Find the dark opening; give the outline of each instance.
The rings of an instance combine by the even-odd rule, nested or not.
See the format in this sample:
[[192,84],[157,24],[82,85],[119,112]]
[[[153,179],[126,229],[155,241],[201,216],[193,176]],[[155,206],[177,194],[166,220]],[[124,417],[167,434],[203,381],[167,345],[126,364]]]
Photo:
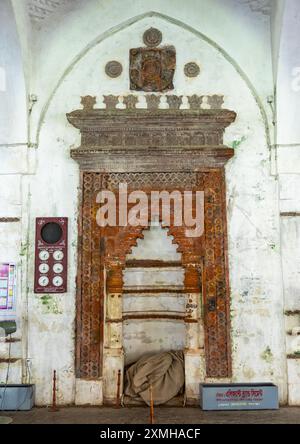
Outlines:
[[58,242],[61,238],[63,233],[62,230],[61,226],[57,223],[53,222],[51,222],[44,225],[41,231],[41,235],[43,240],[47,243],[50,244],[54,244]]

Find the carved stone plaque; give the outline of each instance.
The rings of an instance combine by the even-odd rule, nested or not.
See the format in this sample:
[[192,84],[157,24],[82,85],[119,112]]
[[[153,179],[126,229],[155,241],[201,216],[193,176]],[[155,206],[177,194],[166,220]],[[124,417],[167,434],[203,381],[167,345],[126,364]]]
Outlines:
[[176,50],[172,45],[167,47],[159,48],[136,48],[130,50],[130,90],[152,92],[161,92],[174,89],[173,80],[176,63]]
[[[77,290],[76,371],[78,378],[97,379],[103,375],[104,343],[115,349],[122,346],[118,325],[124,320],[113,306],[114,302],[106,299],[106,294],[119,298],[123,291],[122,273],[125,266],[126,256],[142,235],[143,226],[109,227],[99,229],[95,215],[98,209],[96,197],[99,192],[106,189],[115,192],[121,183],[127,183],[130,190],[192,190],[204,191],[205,199],[204,211],[205,233],[201,238],[189,238],[184,233],[185,228],[170,224],[169,233],[179,247],[182,255],[182,264],[185,269],[184,293],[191,295],[199,294],[199,282],[202,282],[206,372],[207,376],[213,378],[231,377],[230,316],[230,302],[227,251],[225,181],[224,164],[234,155],[234,150],[225,146],[223,142],[224,131],[236,118],[235,112],[224,109],[200,109],[202,96],[189,96],[191,109],[180,109],[181,96],[168,95],[170,109],[157,109],[160,96],[148,94],[148,102],[152,102],[150,109],[135,108],[136,95],[126,96],[126,109],[114,109],[119,97],[111,95],[104,98],[108,109],[92,109],[96,98],[88,97],[84,102],[84,109],[76,110],[67,115],[69,122],[81,131],[81,146],[72,150],[70,155],[80,163],[82,185],[79,224],[79,250]],[[105,334],[106,309],[112,320]],[[185,322],[197,325],[197,320],[190,315]],[[212,96],[211,106],[216,103],[217,96]],[[202,263],[205,271],[201,278]]]
[[193,62],[188,62],[190,63],[185,64],[184,69],[184,73],[186,76],[191,78],[196,77],[198,76],[200,72],[200,68],[197,63]]
[[113,60],[107,63],[105,67],[105,72],[108,76],[112,78],[116,78],[120,76],[122,72],[123,68],[120,62]]
[[151,28],[144,32],[143,39],[145,45],[152,48],[157,46],[161,44],[162,38],[162,34],[158,29],[154,28]]

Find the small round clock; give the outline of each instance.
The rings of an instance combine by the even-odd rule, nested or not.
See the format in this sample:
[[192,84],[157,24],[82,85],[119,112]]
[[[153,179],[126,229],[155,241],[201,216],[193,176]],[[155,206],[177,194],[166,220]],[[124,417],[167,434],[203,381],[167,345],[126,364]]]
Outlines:
[[42,260],[46,261],[47,260],[49,259],[49,252],[47,250],[44,250],[40,251],[39,255],[39,259]]
[[63,280],[61,276],[55,276],[52,281],[52,282],[54,286],[58,287],[62,286],[63,282]]
[[56,261],[60,261],[64,258],[64,254],[63,251],[59,250],[56,250],[53,254],[53,256]]
[[55,263],[53,267],[53,269],[54,273],[59,274],[63,272],[63,265],[60,263]]
[[45,276],[43,276],[39,278],[38,282],[40,286],[45,287],[49,284],[49,279]]
[[49,269],[49,265],[45,263],[43,263],[39,265],[39,272],[44,274],[48,273]]

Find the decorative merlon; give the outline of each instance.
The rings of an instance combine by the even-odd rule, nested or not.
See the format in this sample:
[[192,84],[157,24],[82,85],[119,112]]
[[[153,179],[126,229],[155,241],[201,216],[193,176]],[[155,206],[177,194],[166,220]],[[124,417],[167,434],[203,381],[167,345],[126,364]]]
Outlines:
[[[151,94],[140,96],[132,94],[123,97],[123,96],[114,95],[110,94],[111,95],[104,95],[102,101],[100,98],[98,102],[99,103],[103,102],[105,109],[110,110],[126,108],[127,109],[147,109],[151,110],[156,109],[165,109],[162,98],[165,98],[165,102],[167,103],[168,109],[190,109],[194,110],[201,109],[222,109],[222,105],[224,104],[224,95],[198,95],[194,94],[190,96],[164,95]],[[93,109],[96,104],[96,97],[88,95],[81,98],[81,104],[83,105],[83,109]]]
[[[67,118],[70,123],[81,131],[81,146],[71,150],[71,157],[79,163],[82,170],[94,169],[118,171],[142,171],[146,164],[149,171],[159,171],[163,164],[164,171],[181,171],[188,167],[191,172],[204,168],[221,168],[234,153],[233,149],[223,145],[223,137],[225,129],[236,120],[236,112],[224,109],[205,109],[199,108],[203,101],[203,96],[190,96],[191,109],[178,109],[181,97],[168,95],[171,108],[167,109],[157,109],[158,101],[156,95],[148,95],[148,108],[138,108],[136,102],[136,96],[130,94],[125,102],[126,109],[116,109],[118,97],[111,95],[105,97],[106,109],[94,109],[94,97],[82,98],[83,109],[79,109],[67,114]],[[211,103],[217,103],[214,96]]]

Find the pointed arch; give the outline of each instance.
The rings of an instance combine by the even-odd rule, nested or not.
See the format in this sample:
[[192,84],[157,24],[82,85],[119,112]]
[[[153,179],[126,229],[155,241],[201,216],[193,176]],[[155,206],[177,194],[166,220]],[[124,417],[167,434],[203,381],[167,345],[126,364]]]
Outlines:
[[36,135],[36,145],[39,145],[40,132],[51,103],[57,91],[64,80],[72,71],[79,61],[90,51],[96,46],[110,37],[127,28],[148,17],[156,17],[181,28],[191,33],[211,46],[219,52],[233,67],[237,73],[242,79],[250,91],[260,111],[264,125],[267,143],[269,147],[271,143],[270,138],[270,130],[266,111],[257,91],[253,84],[245,72],[234,58],[223,48],[216,42],[193,27],[182,21],[162,13],[154,11],[151,11],[135,16],[105,31],[83,48],[74,58],[70,64],[66,67],[49,96],[44,106],[41,111],[38,121]]

